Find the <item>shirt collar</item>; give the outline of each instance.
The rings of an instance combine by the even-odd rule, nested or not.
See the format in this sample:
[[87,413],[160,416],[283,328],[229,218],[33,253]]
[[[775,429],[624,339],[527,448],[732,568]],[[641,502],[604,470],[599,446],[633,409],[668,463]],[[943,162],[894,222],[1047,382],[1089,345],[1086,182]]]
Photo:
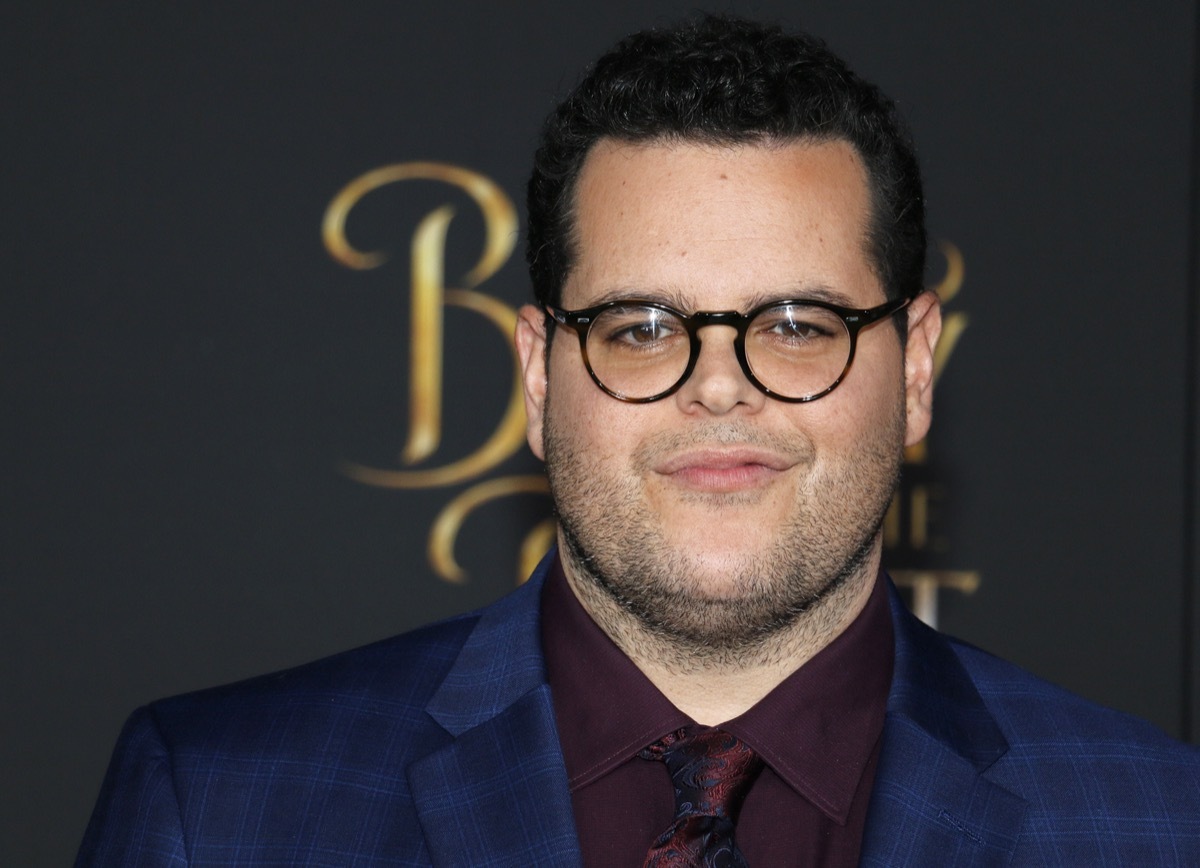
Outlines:
[[[894,656],[892,628],[884,578],[881,572],[863,610],[844,632],[745,713],[721,726],[754,748],[779,777],[836,822],[844,823],[861,776],[882,730]],[[542,640],[559,733],[571,791],[587,785],[636,755],[639,750],[669,732],[691,723],[649,680],[592,620],[572,593],[557,558],[551,568],[542,595]]]
[[690,719],[676,708],[591,619],[570,589],[557,557],[549,572],[542,594],[542,635],[547,671],[571,791],[599,778],[663,735],[690,723]]
[[838,823],[845,823],[857,788],[883,727],[894,662],[893,631],[884,574],[880,571],[864,609],[840,635],[742,715],[721,726],[753,747],[785,782]]

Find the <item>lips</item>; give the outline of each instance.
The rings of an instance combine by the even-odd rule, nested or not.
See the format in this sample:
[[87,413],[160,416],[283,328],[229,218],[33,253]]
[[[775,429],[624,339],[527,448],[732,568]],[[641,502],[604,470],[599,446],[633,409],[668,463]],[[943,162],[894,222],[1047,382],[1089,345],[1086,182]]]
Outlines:
[[751,448],[720,448],[716,449],[694,449],[672,455],[655,466],[655,472],[687,488],[717,492],[736,491],[768,484],[781,473],[793,465],[794,461],[774,451]]
[[703,469],[726,470],[744,466],[761,466],[768,469],[780,471],[785,470],[792,465],[794,461],[774,451],[754,448],[712,448],[688,450],[668,457],[655,467],[656,471],[662,474],[670,474],[695,469]]

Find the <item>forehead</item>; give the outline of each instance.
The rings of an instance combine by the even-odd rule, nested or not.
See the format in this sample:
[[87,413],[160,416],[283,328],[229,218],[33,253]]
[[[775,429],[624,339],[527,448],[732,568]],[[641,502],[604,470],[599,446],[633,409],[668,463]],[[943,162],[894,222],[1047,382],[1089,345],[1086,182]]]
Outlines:
[[621,296],[657,297],[687,308],[743,309],[774,297],[805,293],[865,306],[884,297],[866,254],[865,233],[869,215],[869,195],[864,167],[853,147],[845,141],[803,141],[724,145],[671,142],[633,143],[602,139],[585,160],[575,193],[576,258],[562,298],[566,307],[578,307]]

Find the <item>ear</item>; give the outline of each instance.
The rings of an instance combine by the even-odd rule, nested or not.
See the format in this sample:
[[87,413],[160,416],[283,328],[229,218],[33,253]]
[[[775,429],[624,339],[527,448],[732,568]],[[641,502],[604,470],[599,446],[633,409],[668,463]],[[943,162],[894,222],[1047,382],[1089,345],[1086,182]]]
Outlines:
[[546,327],[544,310],[528,304],[519,309],[515,335],[515,342],[522,376],[527,423],[527,438],[531,451],[540,459],[544,460],[543,437],[543,418],[547,386],[546,369]]
[[905,445],[910,446],[920,441],[927,433],[931,424],[933,392],[935,369],[935,351],[942,324],[940,302],[933,291],[926,291],[908,305],[908,335],[905,354],[906,416],[907,423]]

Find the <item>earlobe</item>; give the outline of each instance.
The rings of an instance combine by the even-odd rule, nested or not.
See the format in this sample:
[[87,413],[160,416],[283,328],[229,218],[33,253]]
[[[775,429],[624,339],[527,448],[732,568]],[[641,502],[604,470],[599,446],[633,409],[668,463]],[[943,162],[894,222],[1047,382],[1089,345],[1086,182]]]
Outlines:
[[924,292],[909,305],[908,336],[905,353],[906,421],[906,434],[905,445],[910,446],[920,441],[927,433],[931,423],[934,380],[936,369],[936,347],[942,324],[940,304],[934,292]]
[[545,356],[546,350],[545,313],[534,305],[524,305],[519,309],[515,335],[515,341],[522,378],[527,419],[527,438],[531,451],[540,459],[544,459],[543,438],[543,417],[547,385],[546,373],[547,361]]

